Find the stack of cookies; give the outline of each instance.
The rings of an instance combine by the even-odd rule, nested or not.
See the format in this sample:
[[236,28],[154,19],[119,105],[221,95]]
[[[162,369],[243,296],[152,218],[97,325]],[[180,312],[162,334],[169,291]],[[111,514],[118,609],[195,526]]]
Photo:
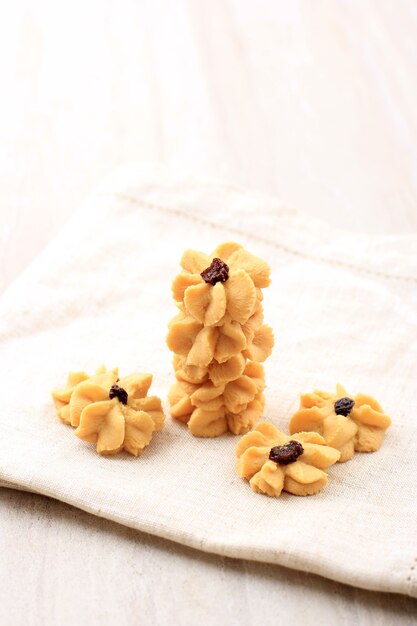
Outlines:
[[270,270],[267,263],[253,255],[236,243],[223,243],[209,256],[193,250],[187,250],[181,259],[182,272],[174,279],[172,287],[173,296],[179,311],[170,323],[167,344],[174,353],[174,365],[176,381],[168,393],[172,417],[187,423],[192,435],[203,437],[216,437],[229,430],[236,435],[246,433],[261,416],[264,405],[263,391],[265,386],[263,362],[271,353],[274,341],[271,327],[263,324],[262,289],[270,284]]

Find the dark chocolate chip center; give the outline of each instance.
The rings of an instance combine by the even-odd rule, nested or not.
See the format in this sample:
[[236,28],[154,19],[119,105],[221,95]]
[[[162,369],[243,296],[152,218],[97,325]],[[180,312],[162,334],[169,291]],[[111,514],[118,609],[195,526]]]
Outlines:
[[118,400],[122,403],[126,405],[128,400],[128,395],[127,391],[123,388],[116,384],[115,384],[110,388],[109,393],[109,399],[118,398]]
[[269,455],[269,459],[279,464],[287,465],[296,461],[300,455],[302,455],[304,451],[303,447],[300,442],[294,440],[290,440],[287,444],[280,446],[276,446],[272,448]]
[[355,401],[348,397],[343,397],[341,398],[335,402],[334,406],[336,414],[339,415],[348,416],[353,408]]
[[201,276],[205,282],[214,286],[217,282],[224,282],[228,280],[229,276],[229,268],[227,264],[219,258],[214,258],[210,266],[204,270],[201,274]]

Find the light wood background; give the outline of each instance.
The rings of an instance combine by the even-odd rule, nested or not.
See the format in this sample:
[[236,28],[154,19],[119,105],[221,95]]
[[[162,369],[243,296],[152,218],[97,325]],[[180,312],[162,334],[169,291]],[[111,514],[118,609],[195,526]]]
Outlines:
[[[77,0],[70,2],[17,0],[3,5],[0,23],[0,291],[6,288],[60,228],[89,190],[117,165],[130,160],[161,160],[170,166],[277,194],[287,203],[349,230],[386,233],[408,233],[417,231],[417,5],[415,0],[280,0]],[[232,625],[391,625],[416,623],[417,603],[408,598],[367,592],[282,568],[210,556],[121,527],[40,496],[4,490],[0,493],[0,600],[2,624],[125,624]]]

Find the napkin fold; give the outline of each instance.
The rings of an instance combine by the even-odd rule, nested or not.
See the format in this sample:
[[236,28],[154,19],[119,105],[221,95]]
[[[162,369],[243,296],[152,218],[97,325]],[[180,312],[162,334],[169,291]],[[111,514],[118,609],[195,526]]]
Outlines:
[[[129,166],[118,171],[82,206],[59,235],[0,299],[0,368],[4,387],[0,411],[0,485],[52,496],[96,515],[208,552],[280,564],[369,589],[417,595],[416,415],[417,315],[417,236],[372,236],[342,232],[288,208],[275,199],[232,187],[172,175],[159,167]],[[276,347],[265,365],[267,383],[265,416],[286,433],[289,419],[297,407],[300,392],[320,388],[332,390],[338,381],[354,393],[361,391],[374,395],[394,421],[379,452],[355,455],[352,461],[329,468],[329,485],[318,495],[300,499],[285,493],[278,500],[255,494],[235,472],[235,449],[238,439],[230,434],[211,440],[193,438],[182,424],[167,418],[165,427],[138,459],[123,453],[113,458],[103,458],[56,418],[49,391],[64,384],[68,370],[83,369],[92,374],[99,364],[120,368],[122,375],[135,371],[151,371],[155,378],[150,392],[165,399],[173,377],[171,355],[165,344],[167,323],[176,310],[169,289],[184,248],[193,247],[207,252],[226,240],[236,240],[271,264],[273,282],[265,292],[265,321],[275,329]]]

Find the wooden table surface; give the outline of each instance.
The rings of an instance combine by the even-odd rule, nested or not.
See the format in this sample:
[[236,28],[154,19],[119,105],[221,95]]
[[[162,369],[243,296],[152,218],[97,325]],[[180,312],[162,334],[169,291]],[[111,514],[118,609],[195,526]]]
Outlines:
[[[5,289],[61,227],[84,196],[117,165],[129,161],[158,160],[176,168],[277,194],[287,203],[348,230],[404,234],[417,231],[417,6],[414,0],[290,0],[147,0],[55,2],[22,0],[8,5],[0,22],[0,68],[2,79],[0,106],[0,290]],[[417,603],[409,598],[367,592],[283,568],[207,555],[103,521],[63,504],[35,495],[4,490],[0,491],[0,600],[2,624],[121,624],[222,624],[387,625],[416,623]]]

